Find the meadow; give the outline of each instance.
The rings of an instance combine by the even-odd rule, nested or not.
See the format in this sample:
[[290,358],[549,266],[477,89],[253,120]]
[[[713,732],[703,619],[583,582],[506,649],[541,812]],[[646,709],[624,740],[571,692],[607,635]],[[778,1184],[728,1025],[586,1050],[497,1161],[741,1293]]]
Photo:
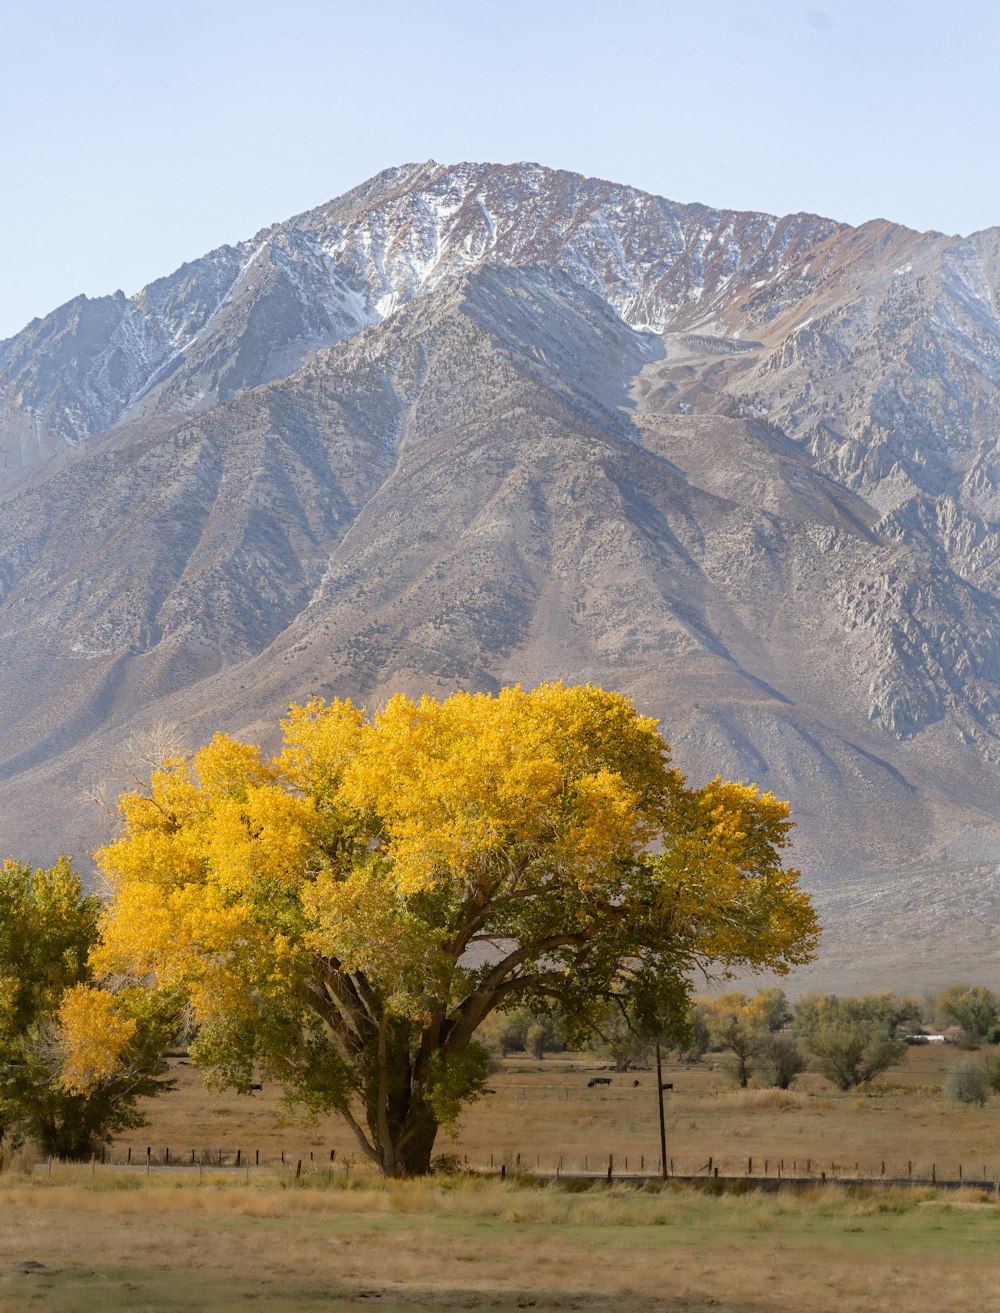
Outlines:
[[993,1308],[1000,1293],[1000,1209],[976,1190],[941,1199],[930,1192],[811,1186],[806,1193],[709,1194],[689,1186],[588,1188],[584,1191],[483,1178],[386,1183],[305,1177],[297,1187],[291,1171],[259,1173],[90,1173],[88,1168],[59,1168],[41,1177],[0,1183],[0,1311],[14,1313],[29,1308],[64,1313],[229,1312],[254,1306],[282,1313],[311,1308],[404,1310],[544,1308],[642,1313],[655,1310],[767,1313],[806,1308],[815,1313],[858,1313],[873,1309],[970,1313]]
[[[550,1309],[740,1313],[851,1313],[871,1309],[979,1313],[1000,1299],[999,1099],[980,1109],[949,1105],[938,1089],[949,1064],[966,1056],[949,1047],[914,1048],[880,1088],[843,1096],[814,1076],[800,1077],[797,1090],[734,1092],[712,1062],[667,1067],[668,1150],[676,1172],[694,1173],[709,1160],[739,1180],[724,1187],[702,1171],[703,1185],[620,1180],[658,1156],[654,1077],[647,1072],[612,1075],[611,1087],[587,1088],[597,1064],[588,1057],[507,1058],[490,1081],[495,1092],[468,1110],[456,1135],[441,1137],[440,1152],[483,1172],[398,1183],[377,1180],[336,1123],[276,1126],[274,1089],[249,1097],[205,1092],[194,1069],[175,1062],[178,1089],[148,1106],[149,1128],[115,1144],[112,1157],[133,1166],[13,1163],[0,1177],[0,1312],[93,1313],[311,1309]],[[877,1178],[883,1157],[894,1169],[911,1159],[915,1176],[936,1161],[939,1178],[954,1175],[961,1160],[967,1180],[984,1167],[987,1180],[957,1190],[821,1183],[817,1174],[835,1163]],[[812,1159],[817,1180],[806,1187],[769,1192],[753,1179],[765,1164]],[[518,1153],[523,1171],[552,1172],[561,1157],[564,1180],[530,1180],[515,1173]],[[586,1163],[597,1181],[566,1181]],[[603,1174],[612,1153],[615,1179],[609,1188]],[[221,1150],[226,1167],[208,1166]]]
[[[883,1162],[886,1177],[957,1179],[994,1184],[1000,1175],[1000,1097],[982,1107],[951,1104],[939,1090],[950,1065],[970,1056],[949,1044],[909,1048],[905,1061],[869,1089],[841,1093],[816,1074],[802,1074],[792,1090],[735,1090],[712,1055],[694,1065],[667,1061],[663,1075],[674,1088],[665,1094],[667,1154],[675,1175],[748,1175],[816,1175],[881,1179]],[[604,1173],[612,1156],[614,1175],[659,1173],[659,1136],[654,1072],[614,1074],[588,1055],[553,1055],[539,1062],[521,1055],[506,1058],[489,1079],[492,1092],[465,1110],[456,1134],[440,1134],[436,1151],[474,1169],[574,1173]],[[207,1092],[196,1069],[173,1060],[176,1091],[144,1105],[149,1127],[117,1141],[111,1157],[142,1161],[148,1147],[156,1164],[169,1149],[171,1162],[224,1162],[268,1166],[303,1162],[305,1169],[329,1166],[331,1150],[337,1170],[363,1170],[351,1133],[333,1118],[309,1127],[279,1124],[278,1089],[272,1086],[250,1096]],[[587,1088],[593,1076],[611,1077],[611,1086]]]

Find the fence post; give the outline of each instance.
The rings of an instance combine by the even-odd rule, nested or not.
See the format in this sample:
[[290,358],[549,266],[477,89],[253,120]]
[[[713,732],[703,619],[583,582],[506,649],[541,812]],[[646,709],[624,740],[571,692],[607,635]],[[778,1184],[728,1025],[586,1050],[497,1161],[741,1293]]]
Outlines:
[[609,1154],[607,1173],[607,1181],[609,1185],[612,1181],[613,1167],[613,1154]]

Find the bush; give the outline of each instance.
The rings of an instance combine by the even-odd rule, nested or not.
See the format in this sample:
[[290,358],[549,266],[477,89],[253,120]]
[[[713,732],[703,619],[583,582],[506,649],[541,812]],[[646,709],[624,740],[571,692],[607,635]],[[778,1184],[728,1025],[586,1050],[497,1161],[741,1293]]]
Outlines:
[[754,1063],[754,1077],[760,1085],[787,1090],[795,1077],[806,1068],[806,1060],[792,1036],[781,1034],[770,1034],[763,1039],[758,1047]]
[[990,1092],[991,1084],[990,1072],[980,1063],[973,1059],[967,1059],[952,1066],[945,1079],[943,1087],[945,1095],[953,1102],[971,1105],[985,1105]]

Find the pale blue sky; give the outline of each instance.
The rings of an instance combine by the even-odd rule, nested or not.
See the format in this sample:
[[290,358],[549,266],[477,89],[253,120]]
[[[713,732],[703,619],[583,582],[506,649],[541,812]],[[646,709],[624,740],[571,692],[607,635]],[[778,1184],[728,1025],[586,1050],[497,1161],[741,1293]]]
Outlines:
[[876,217],[963,234],[1000,222],[1000,178],[996,158],[1000,111],[1000,5],[994,0],[587,0],[368,0],[0,0],[0,111],[3,127],[0,220],[0,339],[78,293],[132,292],[187,259],[336,196],[384,167],[412,160],[530,160],[626,182],[677,200],[782,213],[805,209],[855,223]]

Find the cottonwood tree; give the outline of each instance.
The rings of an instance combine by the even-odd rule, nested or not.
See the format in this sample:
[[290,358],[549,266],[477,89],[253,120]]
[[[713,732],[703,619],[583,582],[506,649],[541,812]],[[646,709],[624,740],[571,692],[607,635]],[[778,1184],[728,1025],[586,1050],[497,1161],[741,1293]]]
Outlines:
[[90,987],[88,957],[96,942],[99,899],[85,894],[79,876],[63,857],[48,869],[35,869],[9,860],[0,865],[0,1134],[11,1140],[30,1138],[44,1154],[66,1158],[88,1157],[121,1130],[143,1124],[137,1101],[171,1086],[160,1078],[166,1067],[160,1056],[170,1037],[173,1011],[144,993],[115,995]]
[[245,1091],[262,1072],[306,1111],[336,1112],[349,1123],[362,1149],[390,1176],[427,1172],[436,1135],[483,1086],[487,1059],[476,1030],[497,1008],[555,1008],[568,1020],[613,997],[642,1025],[687,1013],[690,971],[714,963],[785,970],[812,957],[819,929],[809,899],[782,860],[789,836],[788,806],[753,786],[721,781],[692,789],[673,767],[655,722],[639,716],[625,698],[595,687],[549,684],[532,691],[511,687],[494,696],[459,693],[440,701],[396,696],[370,720],[348,701],[294,706],[284,724],[284,749],[269,761],[254,747],[220,736],[191,757],[174,756],[153,771],[148,787],[121,797],[122,833],[97,856],[113,891],[93,967],[121,987],[183,993],[199,1031],[195,1053],[217,1082]]
[[656,1037],[639,1030],[617,1000],[610,1001],[600,1000],[589,1016],[581,1019],[574,1039],[592,1052],[611,1059],[615,1071],[626,1072],[633,1066],[649,1066]]
[[905,1058],[907,1044],[893,1039],[898,1009],[892,1006],[892,995],[882,995],[841,998],[831,995],[813,995],[800,1000],[796,1008],[794,1029],[806,1049],[812,1056],[812,1067],[844,1091],[871,1080]]
[[715,1047],[729,1050],[726,1067],[740,1088],[746,1088],[755,1069],[757,1055],[761,1052],[766,1039],[779,1029],[790,1017],[787,999],[781,989],[772,988],[759,991],[755,996],[734,992],[700,1000],[699,1005],[707,1024],[711,1042]]
[[769,1032],[761,1040],[754,1055],[753,1074],[758,1084],[768,1088],[788,1089],[796,1076],[806,1069],[807,1061],[794,1037],[788,1034]]
[[939,1022],[945,1026],[956,1025],[961,1029],[965,1042],[972,1045],[980,1044],[995,1031],[1000,1023],[1000,996],[984,986],[971,987],[962,983],[950,987],[937,997],[935,1009]]

